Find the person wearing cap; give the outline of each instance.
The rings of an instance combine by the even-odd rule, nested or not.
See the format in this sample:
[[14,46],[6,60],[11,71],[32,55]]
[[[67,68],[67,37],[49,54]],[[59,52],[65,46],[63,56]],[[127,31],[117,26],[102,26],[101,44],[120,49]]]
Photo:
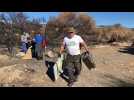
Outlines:
[[75,81],[77,81],[79,74],[80,76],[81,66],[81,61],[80,48],[80,44],[82,47],[83,45],[87,52],[89,51],[87,46],[83,39],[81,38],[82,37],[76,34],[76,30],[72,27],[70,28],[68,28],[67,31],[67,36],[65,36],[60,49],[60,53],[61,55],[66,47],[67,51],[66,64],[65,68],[67,69],[69,79],[68,84],[68,86],[72,86]]

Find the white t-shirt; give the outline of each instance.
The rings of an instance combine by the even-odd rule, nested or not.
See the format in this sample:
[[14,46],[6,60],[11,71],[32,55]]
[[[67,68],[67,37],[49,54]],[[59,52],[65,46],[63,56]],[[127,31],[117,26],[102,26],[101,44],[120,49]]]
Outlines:
[[84,42],[82,38],[78,35],[75,35],[71,38],[65,37],[63,43],[66,47],[68,51],[69,54],[72,55],[76,55],[80,54],[80,43]]
[[26,35],[22,35],[21,38],[21,42],[23,42],[27,43],[28,42],[27,38],[30,37],[29,34],[24,34]]

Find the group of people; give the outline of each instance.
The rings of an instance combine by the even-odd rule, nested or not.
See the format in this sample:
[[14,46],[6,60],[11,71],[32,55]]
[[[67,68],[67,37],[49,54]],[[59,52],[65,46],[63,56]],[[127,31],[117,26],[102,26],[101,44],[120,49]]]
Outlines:
[[[74,83],[75,82],[78,80],[78,76],[80,75],[82,65],[81,60],[81,47],[83,46],[88,53],[89,51],[89,50],[86,44],[82,38],[82,37],[76,34],[76,30],[72,27],[68,28],[66,32],[66,36],[65,36],[60,49],[60,54],[61,56],[65,49],[67,50],[66,54],[67,52],[66,62],[66,66],[63,67],[67,70],[68,76],[68,86],[72,86]],[[35,34],[35,35],[32,39],[29,37],[31,36],[26,33],[25,32],[22,36],[22,40],[21,38],[22,44],[22,49],[25,53],[31,44],[33,47],[33,52],[34,50],[33,54],[37,56],[37,59],[42,59],[42,57],[43,49],[42,44],[45,38],[44,36],[43,38],[43,35],[39,33]]]
[[46,39],[44,35],[39,32],[34,35],[34,37],[32,37],[27,33],[25,31],[21,37],[21,51],[26,53],[29,47],[31,47],[32,53],[32,57],[36,57],[38,60],[42,60],[43,58],[43,51],[45,47],[46,44],[44,44],[44,41],[46,41]]

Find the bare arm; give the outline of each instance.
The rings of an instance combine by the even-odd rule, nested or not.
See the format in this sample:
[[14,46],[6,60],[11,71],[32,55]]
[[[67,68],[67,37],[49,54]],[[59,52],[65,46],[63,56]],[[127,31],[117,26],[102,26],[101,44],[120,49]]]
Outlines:
[[85,42],[81,42],[81,44],[88,53],[89,51],[89,49],[86,43]]

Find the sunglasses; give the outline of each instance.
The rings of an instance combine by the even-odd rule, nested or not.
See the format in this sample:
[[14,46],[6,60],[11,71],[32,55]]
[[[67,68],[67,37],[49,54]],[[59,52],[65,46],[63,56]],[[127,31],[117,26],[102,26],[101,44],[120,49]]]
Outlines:
[[70,33],[75,33],[73,32],[67,32]]

